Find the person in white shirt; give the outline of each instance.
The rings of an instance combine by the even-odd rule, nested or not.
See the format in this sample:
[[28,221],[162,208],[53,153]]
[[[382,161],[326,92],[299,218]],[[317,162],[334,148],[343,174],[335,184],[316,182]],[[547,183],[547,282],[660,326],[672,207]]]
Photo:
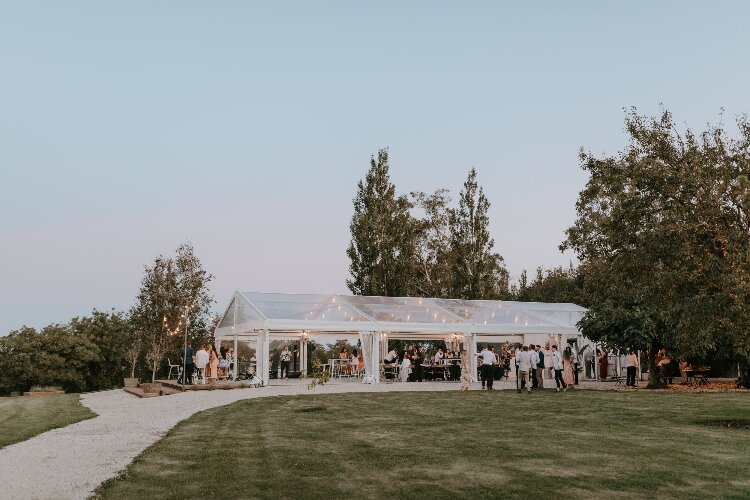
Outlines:
[[403,358],[400,369],[400,377],[402,382],[406,382],[411,371],[411,361],[407,352],[405,352]]
[[554,378],[556,383],[557,389],[559,393],[561,388],[565,389],[565,385],[562,374],[563,368],[562,356],[557,349],[557,345],[552,345],[552,368],[554,371]]
[[627,376],[626,386],[635,387],[636,373],[639,363],[637,355],[631,350],[626,357],[625,361]]
[[522,352],[522,348],[520,347],[518,348],[517,348],[514,354],[514,361],[516,378],[517,384],[517,389],[519,386],[518,378],[519,374],[519,361],[520,353]]
[[197,351],[195,359],[195,365],[197,372],[197,378],[205,385],[205,368],[209,361],[209,356],[208,352],[204,346],[200,346],[202,347]]
[[435,364],[437,364],[437,365],[441,364],[444,356],[443,353],[442,349],[438,349],[438,350],[435,355]]
[[517,389],[519,394],[525,386],[529,395],[531,392],[531,386],[529,378],[529,374],[533,366],[532,360],[532,356],[528,349],[528,346],[523,346],[523,349],[518,356],[518,374],[520,385]]
[[537,367],[539,363],[540,359],[539,354],[535,349],[534,344],[531,344],[528,351],[531,357],[532,367],[530,373],[531,383],[531,387],[534,389],[538,388],[539,384],[537,377]]
[[594,360],[595,354],[593,349],[591,345],[588,345],[585,351],[584,356],[584,360],[585,376],[588,378],[593,379],[595,378],[594,373]]
[[389,352],[386,355],[384,359],[384,364],[389,365],[394,363],[397,359],[398,355],[395,349],[394,349]]
[[481,368],[482,388],[484,389],[486,384],[487,390],[493,390],[494,368],[494,364],[496,360],[496,355],[490,350],[489,346],[485,346],[484,349],[476,355],[481,358]]

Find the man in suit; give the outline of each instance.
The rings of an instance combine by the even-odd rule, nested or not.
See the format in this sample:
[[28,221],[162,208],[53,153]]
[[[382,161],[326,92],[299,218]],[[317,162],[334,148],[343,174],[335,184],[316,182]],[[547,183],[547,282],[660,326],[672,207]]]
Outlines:
[[544,360],[545,356],[541,349],[541,345],[536,345],[536,350],[538,361],[536,367],[536,372],[537,384],[538,388],[543,388],[543,374],[545,365]]

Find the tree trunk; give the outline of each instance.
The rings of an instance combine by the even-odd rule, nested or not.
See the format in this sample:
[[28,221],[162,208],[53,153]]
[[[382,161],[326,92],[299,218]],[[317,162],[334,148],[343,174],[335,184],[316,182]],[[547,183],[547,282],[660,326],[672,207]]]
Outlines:
[[665,381],[662,378],[660,368],[657,366],[656,357],[659,350],[655,343],[652,343],[649,349],[648,355],[649,373],[649,382],[646,387],[649,389],[662,389],[666,387]]

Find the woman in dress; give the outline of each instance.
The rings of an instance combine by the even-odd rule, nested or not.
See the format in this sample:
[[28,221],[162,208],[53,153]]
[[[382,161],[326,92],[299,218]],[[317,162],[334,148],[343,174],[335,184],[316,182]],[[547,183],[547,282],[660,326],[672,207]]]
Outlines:
[[209,372],[208,377],[210,385],[215,385],[217,380],[218,374],[218,370],[219,358],[215,347],[212,343],[210,346],[209,359]]
[[422,382],[423,378],[423,369],[422,364],[424,359],[420,346],[415,346],[412,356],[412,368],[414,375],[414,380],[418,382]]
[[597,349],[597,353],[599,364],[599,377],[602,381],[607,378],[608,362],[608,356],[605,351]]
[[570,346],[565,348],[562,358],[563,358],[563,380],[565,384],[565,390],[574,388],[573,360],[573,356],[572,351]]
[[357,369],[359,374],[365,373],[364,372],[364,363],[363,352],[362,354],[361,350],[357,356]]

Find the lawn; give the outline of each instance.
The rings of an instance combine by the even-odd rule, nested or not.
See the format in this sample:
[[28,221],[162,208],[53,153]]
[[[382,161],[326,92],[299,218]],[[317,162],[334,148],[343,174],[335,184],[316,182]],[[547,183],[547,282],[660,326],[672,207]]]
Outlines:
[[69,394],[58,396],[16,397],[0,397],[0,448],[25,440],[51,429],[62,427],[96,416],[96,414],[80,404],[79,395],[75,394]]
[[750,494],[750,430],[707,425],[706,420],[750,418],[750,396],[746,393],[691,393],[578,391],[563,393],[549,392],[519,395],[510,391],[483,392],[347,394],[318,396],[317,405],[326,407],[316,412],[311,396],[279,397],[243,401],[197,414],[181,423],[133,462],[120,478],[105,483],[98,491],[103,498],[203,498],[210,496],[252,498],[408,498],[501,497],[526,498],[609,497],[700,497],[747,498]]

